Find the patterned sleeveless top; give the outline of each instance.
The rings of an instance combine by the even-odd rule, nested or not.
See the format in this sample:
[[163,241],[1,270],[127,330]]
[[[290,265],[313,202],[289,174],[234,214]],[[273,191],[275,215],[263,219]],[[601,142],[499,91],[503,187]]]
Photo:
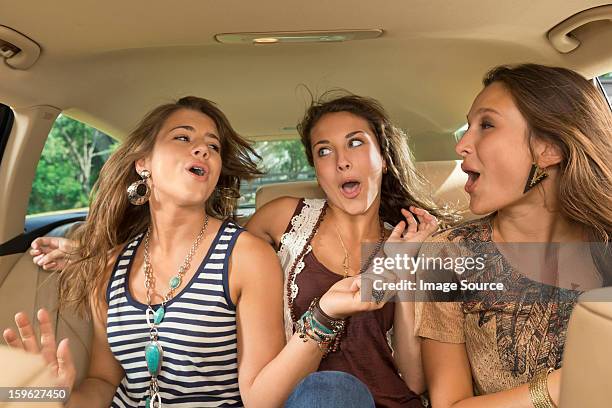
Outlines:
[[[236,322],[235,306],[230,299],[228,281],[228,264],[230,255],[236,240],[243,229],[229,221],[225,221],[221,226],[200,266],[192,278],[174,298],[167,302],[164,320],[159,327],[159,341],[163,349],[163,362],[158,381],[164,407],[242,407],[238,384]],[[144,407],[150,377],[147,371],[144,349],[149,337],[149,329],[146,322],[146,305],[135,300],[128,290],[129,275],[134,255],[144,235],[140,234],[127,245],[117,260],[107,290],[108,313],[107,318],[107,335],[110,348],[126,373],[117,389],[111,407]]]

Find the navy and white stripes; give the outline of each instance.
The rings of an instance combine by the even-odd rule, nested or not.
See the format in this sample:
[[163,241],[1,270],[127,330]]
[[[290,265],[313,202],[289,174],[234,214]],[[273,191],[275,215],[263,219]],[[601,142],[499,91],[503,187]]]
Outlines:
[[[235,307],[229,296],[228,277],[228,261],[236,239],[243,230],[235,224],[226,221],[220,228],[205,258],[193,277],[166,305],[164,318],[159,327],[159,340],[164,352],[162,368],[158,380],[164,407],[229,407],[242,406],[238,386],[236,320]],[[109,306],[107,320],[107,335],[111,350],[125,371],[125,376],[117,390],[111,407],[144,407],[145,394],[148,389],[150,376],[147,371],[143,350],[150,337],[145,315],[147,306],[133,299],[128,289],[128,278],[134,255],[142,239],[141,234],[128,244],[118,259],[107,290],[107,299]]]

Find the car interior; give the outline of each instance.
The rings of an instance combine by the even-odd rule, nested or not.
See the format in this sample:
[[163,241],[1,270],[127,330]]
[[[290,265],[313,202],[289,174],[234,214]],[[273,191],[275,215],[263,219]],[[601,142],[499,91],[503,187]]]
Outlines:
[[[309,2],[182,1],[174,4],[139,0],[120,3],[69,0],[54,2],[0,0],[0,150],[0,328],[12,326],[14,313],[25,310],[31,317],[41,306],[51,310],[57,338],[69,337],[80,380],[86,375],[91,335],[90,323],[66,310],[58,313],[56,275],[36,266],[27,251],[33,239],[45,235],[63,236],[87,215],[86,204],[33,214],[27,209],[42,153],[55,122],[62,116],[92,127],[120,143],[150,108],[186,95],[201,96],[216,102],[239,133],[255,143],[299,142],[296,126],[312,97],[334,88],[379,99],[397,125],[406,131],[420,173],[427,179],[427,188],[437,204],[455,207],[466,220],[476,217],[468,210],[468,197],[463,188],[466,178],[454,149],[457,133],[463,129],[470,104],[482,87],[482,75],[495,65],[528,62],[567,67],[593,80],[604,93],[612,94],[612,52],[612,5],[594,0],[492,2],[481,0],[455,2],[414,0]],[[565,353],[561,407],[603,407],[612,371],[612,303],[592,302],[587,293],[572,315]],[[243,223],[255,209],[280,196],[323,197],[313,176],[282,179],[243,188],[253,190],[253,200],[241,206],[237,218]],[[5,381],[5,373],[0,374],[0,385]]]

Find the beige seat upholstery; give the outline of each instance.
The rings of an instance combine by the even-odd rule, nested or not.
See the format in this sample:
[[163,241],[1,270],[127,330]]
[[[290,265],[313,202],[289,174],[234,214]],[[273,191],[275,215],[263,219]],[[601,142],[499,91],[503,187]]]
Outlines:
[[[33,263],[30,255],[26,253],[21,255],[7,276],[0,284],[0,299],[3,299],[0,311],[0,328],[12,327],[16,328],[14,321],[14,314],[22,310],[33,320],[35,333],[39,334],[38,322],[35,318],[37,310],[43,307],[50,311],[52,323],[56,329],[55,334],[58,342],[64,338],[68,338],[70,342],[70,347],[77,370],[77,383],[81,381],[86,374],[89,362],[89,356],[92,333],[91,322],[83,319],[67,311],[58,314],[58,300],[57,275],[43,270]],[[4,340],[0,338],[0,342],[4,345]],[[10,299],[10,303],[3,300]],[[54,230],[55,236],[59,233]]]
[[[468,176],[460,168],[460,161],[430,161],[428,162],[418,162],[416,166],[418,171],[426,178],[430,185],[426,187],[438,205],[448,205],[458,210],[465,219],[471,219],[476,217],[469,211],[469,197],[463,189]],[[301,182],[268,184],[258,188],[256,195],[256,208],[260,208],[264,204],[276,198],[283,196],[314,198],[324,198],[323,192],[315,181],[303,181]]]
[[[0,345],[0,360],[2,363],[2,370],[0,370],[0,387],[55,387],[56,385],[48,370],[46,368],[46,364],[42,356],[28,353],[21,350],[16,350]],[[58,408],[64,406],[58,402],[7,402],[7,389],[0,391],[0,408],[15,408],[31,406],[43,408]]]
[[569,324],[563,360],[562,382],[561,389],[560,408],[593,408],[608,407],[612,405],[612,288],[608,287],[592,291],[582,295],[572,314]]
[[257,189],[255,201],[256,209],[258,209],[267,203],[279,197],[286,196],[301,198],[324,198],[325,196],[322,190],[316,181],[297,181],[299,182],[279,183],[272,183],[261,186]]

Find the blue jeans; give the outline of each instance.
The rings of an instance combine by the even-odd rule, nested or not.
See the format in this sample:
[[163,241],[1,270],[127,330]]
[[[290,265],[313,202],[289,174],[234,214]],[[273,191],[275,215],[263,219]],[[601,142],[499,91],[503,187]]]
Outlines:
[[300,382],[290,395],[286,403],[285,408],[344,408],[349,407],[362,408],[371,408],[375,407],[373,398],[369,390],[360,380],[348,373],[337,371],[323,371],[312,373]]

